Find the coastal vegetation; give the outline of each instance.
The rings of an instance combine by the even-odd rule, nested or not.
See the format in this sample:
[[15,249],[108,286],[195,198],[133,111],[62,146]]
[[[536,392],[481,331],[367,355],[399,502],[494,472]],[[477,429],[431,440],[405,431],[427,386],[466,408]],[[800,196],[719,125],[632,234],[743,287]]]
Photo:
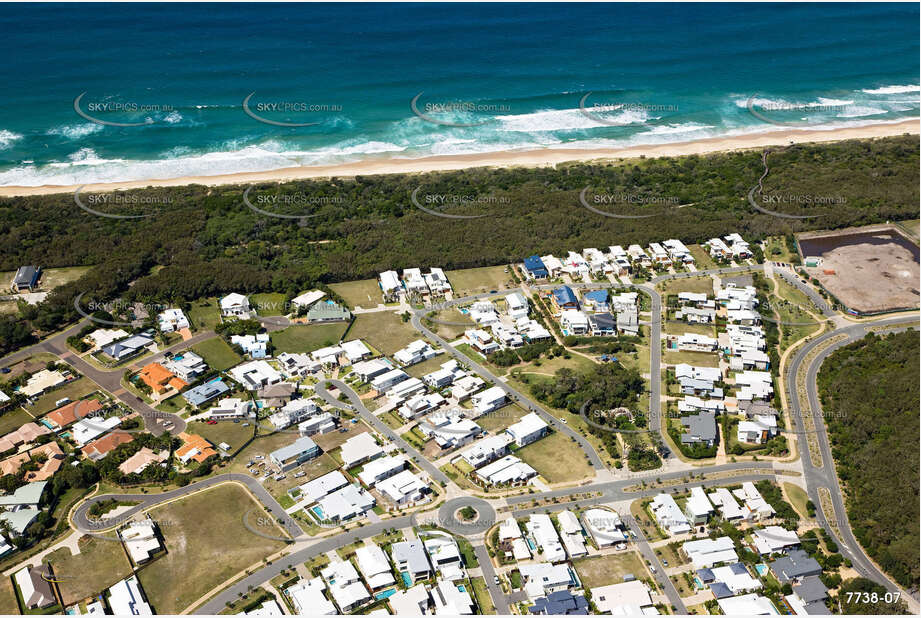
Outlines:
[[[915,330],[881,336],[871,334],[861,340],[838,349],[824,363],[817,379],[837,470],[847,493],[847,513],[854,534],[870,556],[903,587],[917,587],[919,580],[919,529],[918,480],[919,456],[917,441],[919,430],[919,335]],[[893,465],[893,457],[898,457],[898,465]]]
[[[301,200],[279,200],[278,214],[317,216],[303,219],[273,218],[245,206],[242,186],[207,187],[196,185],[135,190],[144,197],[108,214],[141,216],[132,220],[103,217],[81,210],[71,193],[0,199],[0,270],[12,270],[24,264],[92,267],[76,280],[59,285],[38,306],[19,304],[17,312],[0,318],[0,354],[10,352],[77,319],[76,298],[89,312],[120,297],[125,303],[180,304],[233,291],[244,293],[272,292],[289,297],[315,286],[338,298],[329,284],[373,277],[380,271],[423,265],[460,269],[510,263],[530,254],[558,253],[575,248],[649,242],[675,237],[692,244],[735,231],[752,240],[815,228],[832,228],[916,217],[918,199],[918,136],[792,146],[771,153],[771,172],[765,181],[766,195],[803,195],[846,199],[827,208],[810,206],[821,218],[792,220],[753,211],[744,197],[764,171],[759,150],[655,159],[636,159],[600,164],[574,163],[551,167],[494,169],[480,168],[418,175],[400,174],[302,181],[254,187],[249,197],[297,195]],[[409,197],[419,187],[426,193],[483,197],[444,211],[448,214],[484,217],[447,220],[416,208]],[[579,195],[587,187],[589,193],[631,197],[609,208],[617,213],[662,215],[636,219],[613,219],[581,207]],[[802,215],[796,202],[785,207]]]

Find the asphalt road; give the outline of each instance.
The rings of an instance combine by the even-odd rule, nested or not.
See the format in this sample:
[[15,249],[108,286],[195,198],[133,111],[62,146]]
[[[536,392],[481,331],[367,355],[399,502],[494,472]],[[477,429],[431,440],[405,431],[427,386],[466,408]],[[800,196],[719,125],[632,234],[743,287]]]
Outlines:
[[[855,569],[863,576],[881,584],[891,591],[901,590],[903,596],[909,604],[914,603],[911,611],[918,612],[918,591],[910,595],[891,580],[870,560],[854,536],[847,518],[847,513],[828,438],[816,382],[817,376],[823,361],[837,349],[864,337],[872,326],[904,324],[909,328],[918,328],[918,315],[900,317],[836,329],[816,338],[801,349],[788,366],[786,384],[790,409],[796,425],[805,480],[809,497],[816,505],[816,518],[822,526],[836,541],[842,554],[851,560]],[[817,468],[812,458],[800,413],[802,406],[796,386],[796,377],[803,369],[803,364],[810,353],[830,339],[843,333],[847,335],[847,339],[832,345],[817,355],[805,368],[808,405],[812,415],[815,432],[824,465]],[[836,534],[824,516],[818,491],[820,487],[828,488],[835,512],[836,523],[841,535]]]
[[[324,380],[314,385],[314,392],[331,405],[342,410],[355,411],[378,432],[385,436],[395,444],[403,449],[414,461],[421,468],[434,480],[445,485],[453,482],[439,469],[369,410],[364,405],[357,393],[345,383],[339,380]],[[350,404],[346,404],[335,397],[327,390],[326,384],[330,384],[346,395],[349,400]]]

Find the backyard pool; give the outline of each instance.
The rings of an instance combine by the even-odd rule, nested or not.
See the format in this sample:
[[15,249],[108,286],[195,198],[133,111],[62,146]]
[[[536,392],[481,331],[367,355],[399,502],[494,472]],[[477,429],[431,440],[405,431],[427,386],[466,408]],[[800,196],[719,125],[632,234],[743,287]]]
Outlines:
[[760,576],[765,576],[769,570],[767,565],[765,564],[762,563],[754,565],[757,572]]
[[324,513],[321,507],[318,505],[310,509],[312,514],[316,517],[318,521],[324,521],[325,517]]
[[395,588],[391,588],[386,590],[381,591],[374,594],[375,599],[379,600],[383,600],[388,598],[397,592]]
[[407,572],[401,572],[400,574],[403,582],[406,588],[408,588],[412,587],[412,579]]

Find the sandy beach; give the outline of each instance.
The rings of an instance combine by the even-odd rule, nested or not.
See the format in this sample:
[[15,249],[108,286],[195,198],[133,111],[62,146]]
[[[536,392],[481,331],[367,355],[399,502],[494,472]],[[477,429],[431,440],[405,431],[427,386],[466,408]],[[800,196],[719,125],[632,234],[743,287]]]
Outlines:
[[[639,145],[617,149],[570,149],[560,148],[430,157],[411,159],[389,158],[374,159],[336,165],[292,167],[267,171],[208,176],[191,176],[162,179],[88,184],[83,187],[84,192],[101,192],[119,190],[198,184],[210,186],[287,181],[301,179],[401,173],[419,173],[481,167],[529,167],[550,166],[568,162],[602,161],[646,157],[666,157],[788,145],[792,143],[825,142],[851,139],[884,137],[919,133],[919,120],[908,120],[903,122],[827,130],[805,129],[788,129],[762,133],[656,145]],[[79,185],[47,185],[34,187],[20,186],[0,186],[0,196],[7,197],[73,192]]]

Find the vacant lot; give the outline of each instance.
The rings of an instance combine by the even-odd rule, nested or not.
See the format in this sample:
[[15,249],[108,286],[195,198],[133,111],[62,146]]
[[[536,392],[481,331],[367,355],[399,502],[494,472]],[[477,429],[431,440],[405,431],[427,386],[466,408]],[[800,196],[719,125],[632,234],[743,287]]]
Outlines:
[[279,293],[259,293],[254,294],[249,297],[251,307],[256,311],[258,316],[274,316],[285,315],[290,312],[286,304],[286,295]]
[[498,433],[503,431],[523,417],[527,412],[517,404],[511,404],[489,413],[476,418],[474,421],[484,429],[492,433]]
[[472,295],[473,294],[514,287],[514,281],[504,266],[492,266],[479,268],[446,271],[446,275],[453,288],[453,293],[455,298]]
[[[85,273],[93,267],[87,266],[43,269],[39,282],[39,286],[36,292],[47,292],[64,284],[77,280]],[[3,284],[4,293],[6,293],[16,271],[4,271],[0,273],[0,280]]]
[[686,351],[666,350],[663,355],[662,360],[663,364],[674,365],[685,363],[693,366],[708,367],[719,367],[719,355],[715,352],[692,352]]
[[783,483],[783,490],[788,500],[796,511],[804,520],[809,519],[808,510],[806,506],[809,499],[805,491],[800,487],[792,483]]
[[696,268],[699,270],[708,270],[718,267],[710,256],[708,250],[700,245],[688,245],[688,248],[691,254],[694,258],[696,262]]
[[631,550],[621,553],[598,557],[580,559],[573,562],[583,586],[591,588],[616,583],[622,583],[625,575],[632,574],[638,579],[645,579],[650,577],[645,566],[645,562],[637,552]]
[[26,411],[18,407],[16,408],[11,408],[4,412],[0,418],[0,435],[4,435],[19,428],[22,425],[33,420],[33,419]]
[[275,348],[276,354],[283,352],[296,353],[307,353],[325,347],[335,345],[339,342],[347,326],[346,322],[327,324],[294,325],[282,330],[271,333],[270,337]]
[[659,287],[663,296],[668,295],[676,295],[681,292],[704,293],[714,295],[713,280],[708,276],[701,276],[684,279],[674,279],[663,282]]
[[29,407],[29,411],[36,416],[40,416],[57,408],[56,402],[68,397],[71,401],[76,401],[97,390],[97,385],[90,380],[86,378],[81,377],[43,395],[36,400],[35,404]]
[[11,577],[0,578],[0,614],[7,615],[17,615],[20,613],[15,591],[13,585]]
[[79,541],[80,553],[74,557],[67,548],[57,550],[46,557],[45,562],[51,565],[58,581],[65,606],[98,594],[131,574],[132,569],[121,543],[109,540],[85,536]]
[[361,314],[357,315],[348,334],[349,339],[362,339],[384,354],[391,355],[411,342],[422,337],[407,319],[405,323],[401,316],[388,310],[384,312]]
[[221,321],[220,316],[219,300],[214,297],[204,298],[192,302],[188,315],[191,325],[198,330],[209,330],[214,328]]
[[[237,485],[225,484],[154,509],[153,514],[158,520],[171,524],[163,528],[167,551],[165,555],[140,571],[139,578],[155,611],[161,614],[178,614],[195,601],[212,592],[222,583],[239,572],[281,549],[285,543],[252,533],[244,524],[244,515],[250,522],[269,517],[258,503],[243,489]],[[266,531],[267,535],[282,536],[284,531],[277,527]]]
[[364,308],[372,308],[383,302],[381,290],[376,279],[361,280],[331,284],[330,288],[340,296],[351,307],[360,306]]
[[201,356],[205,361],[209,367],[217,371],[224,371],[238,364],[243,360],[241,356],[235,352],[223,338],[219,337],[214,337],[198,344],[192,347],[192,351]]
[[516,451],[515,455],[530,465],[544,478],[550,483],[566,483],[581,480],[592,475],[592,469],[586,460],[585,455],[581,448],[567,436],[557,431],[543,438]]
[[229,421],[218,421],[215,425],[210,425],[203,421],[194,421],[189,423],[187,431],[191,433],[199,434],[212,443],[215,447],[222,442],[226,442],[231,448],[231,453],[240,447],[253,436],[253,426],[242,427],[245,421],[237,423]]

